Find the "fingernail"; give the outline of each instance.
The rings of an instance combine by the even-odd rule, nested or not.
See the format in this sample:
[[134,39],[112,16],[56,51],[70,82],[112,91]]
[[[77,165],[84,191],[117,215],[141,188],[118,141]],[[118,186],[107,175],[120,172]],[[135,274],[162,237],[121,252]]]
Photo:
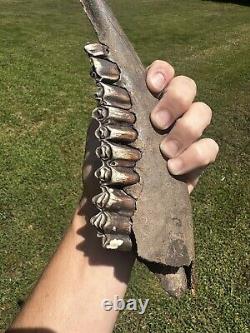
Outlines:
[[172,121],[171,115],[168,111],[164,110],[159,110],[155,112],[153,112],[153,119],[156,126],[161,129],[166,129],[171,125]]
[[164,75],[162,73],[158,72],[157,72],[153,74],[152,74],[150,79],[151,83],[151,84],[154,88],[156,90],[160,92],[161,91],[164,89],[166,81]]
[[183,161],[179,158],[175,158],[177,159],[170,159],[168,162],[168,168],[171,173],[175,175],[179,175],[182,174],[183,166]]
[[170,140],[168,141],[163,141],[161,145],[161,149],[164,154],[168,157],[172,158],[176,156],[179,150],[179,144],[177,140]]

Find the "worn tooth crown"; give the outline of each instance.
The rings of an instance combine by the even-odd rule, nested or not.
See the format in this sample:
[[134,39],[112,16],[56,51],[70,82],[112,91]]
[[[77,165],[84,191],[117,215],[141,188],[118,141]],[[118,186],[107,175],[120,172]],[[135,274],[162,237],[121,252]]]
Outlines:
[[96,136],[101,139],[103,140],[105,139],[110,140],[114,142],[127,143],[131,143],[135,141],[138,135],[137,131],[132,127],[125,124],[126,125],[120,124],[116,124],[103,123],[102,122],[96,131]]
[[91,76],[92,76],[98,81],[106,82],[108,83],[112,83],[117,82],[120,78],[120,72],[119,68],[116,63],[114,63],[105,59],[96,58],[92,58],[93,67],[91,72]]
[[99,103],[103,105],[116,107],[119,108],[127,110],[131,109],[132,106],[130,97],[126,89],[122,87],[116,85],[112,85],[101,82],[97,82],[97,89],[96,98]]
[[100,146],[96,149],[96,153],[97,157],[98,157],[103,160],[105,161],[112,158],[112,151],[111,146],[107,143],[103,141],[102,141]]
[[93,111],[92,116],[93,118],[102,123],[103,122],[107,122],[105,123],[112,122],[118,122],[129,124],[131,125],[135,123],[136,119],[135,114],[128,110],[121,109],[112,107],[98,107]]
[[108,211],[115,212],[117,213],[122,212],[124,216],[131,216],[131,215],[135,209],[135,199],[128,195],[126,192],[119,189],[115,189],[103,186],[102,187],[102,193],[99,194],[95,196],[92,200],[95,205],[101,210],[104,209]]
[[96,150],[96,155],[102,162],[101,167],[95,171],[95,176],[98,178],[102,192],[94,197],[92,201],[100,211],[97,215],[93,216],[90,221],[98,229],[98,236],[102,236],[102,242],[104,248],[111,249],[117,249],[127,251],[131,250],[132,246],[131,233],[131,219],[136,208],[136,200],[130,195],[126,193],[126,187],[134,185],[140,181],[138,173],[134,169],[136,163],[141,157],[141,152],[137,149],[130,146],[137,138],[138,134],[133,125],[136,120],[135,114],[131,111],[132,105],[129,92],[123,87],[119,85],[121,73],[118,65],[110,60],[108,47],[102,44],[88,44],[85,49],[91,59],[92,65],[91,76],[95,79],[97,84],[96,99],[98,103],[98,107],[92,113],[93,118],[99,122],[99,126],[95,133],[100,142],[100,146]]
[[98,43],[90,43],[86,45],[85,45],[84,49],[89,56],[94,57],[107,57],[109,53],[108,47],[106,45]]
[[141,154],[139,150],[125,145],[120,145],[113,143],[108,142],[106,141],[102,141],[100,146],[96,149],[96,153],[97,157],[105,161],[107,160],[111,160],[110,165],[112,165],[112,162],[115,162],[115,160],[119,160],[132,162],[133,161],[137,161],[141,158]]

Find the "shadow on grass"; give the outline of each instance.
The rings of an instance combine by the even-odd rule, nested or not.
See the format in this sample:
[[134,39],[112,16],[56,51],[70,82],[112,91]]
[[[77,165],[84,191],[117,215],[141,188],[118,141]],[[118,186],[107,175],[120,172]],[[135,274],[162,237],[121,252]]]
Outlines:
[[230,0],[232,1],[228,0],[202,0],[207,2],[209,1],[221,3],[228,3],[241,5],[246,6],[250,6],[250,1],[248,0]]

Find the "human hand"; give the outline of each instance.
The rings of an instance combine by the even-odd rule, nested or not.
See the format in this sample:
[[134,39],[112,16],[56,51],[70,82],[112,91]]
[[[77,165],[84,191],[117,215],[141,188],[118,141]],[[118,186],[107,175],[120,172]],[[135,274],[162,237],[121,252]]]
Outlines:
[[152,94],[156,96],[162,93],[162,97],[154,109],[151,113],[151,121],[154,126],[162,131],[172,127],[168,134],[164,137],[161,143],[160,148],[163,155],[167,159],[167,166],[171,174],[175,176],[182,176],[188,187],[189,193],[194,189],[202,172],[210,163],[214,162],[219,150],[218,144],[212,138],[206,138],[200,139],[203,132],[211,122],[212,116],[212,110],[208,105],[202,102],[194,102],[197,90],[195,82],[191,79],[185,76],[175,76],[174,69],[169,63],[156,59],[148,69],[146,81],[148,87]]

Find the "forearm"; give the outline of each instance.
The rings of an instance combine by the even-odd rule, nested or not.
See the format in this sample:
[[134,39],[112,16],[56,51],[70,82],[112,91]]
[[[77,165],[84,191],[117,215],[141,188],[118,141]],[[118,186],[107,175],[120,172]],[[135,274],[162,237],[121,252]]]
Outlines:
[[102,249],[100,242],[97,238],[95,230],[87,223],[85,217],[76,214],[67,232],[55,254],[42,275],[38,283],[23,309],[14,322],[12,328],[46,328],[58,333],[67,332],[112,332],[118,313],[114,311],[105,311],[101,305],[103,299],[113,299],[115,295],[123,297],[125,293],[134,259],[133,255],[126,253],[119,253]]

